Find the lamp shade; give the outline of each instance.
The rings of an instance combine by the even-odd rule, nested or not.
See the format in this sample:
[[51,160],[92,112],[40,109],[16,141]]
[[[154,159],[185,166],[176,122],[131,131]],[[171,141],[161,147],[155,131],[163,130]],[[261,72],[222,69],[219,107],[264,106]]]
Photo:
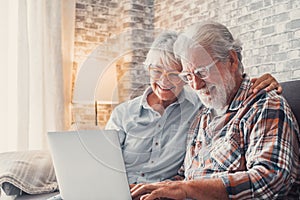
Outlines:
[[99,56],[96,48],[92,53],[85,61],[80,68],[77,74],[76,81],[74,87],[74,93],[72,103],[92,103],[96,101],[103,104],[116,104],[119,102],[118,93],[118,87],[117,78],[116,67],[111,61],[104,57]]
[[101,104],[117,104],[119,103],[117,74],[116,68],[116,64],[112,64],[105,68],[105,69],[101,74],[98,80],[95,91],[95,95],[94,97],[97,102]]

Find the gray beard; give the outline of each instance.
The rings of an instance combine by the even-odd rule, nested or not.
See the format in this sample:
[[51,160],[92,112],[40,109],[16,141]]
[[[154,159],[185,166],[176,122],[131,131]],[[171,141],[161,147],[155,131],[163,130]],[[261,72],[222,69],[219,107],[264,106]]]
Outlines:
[[206,87],[210,88],[214,88],[214,90],[212,91],[210,91],[210,95],[209,96],[203,95],[200,93],[199,92],[197,93],[199,97],[202,102],[206,107],[214,110],[216,114],[217,115],[221,115],[225,113],[230,103],[231,102],[228,102],[231,95],[234,91],[235,86],[236,88],[236,83],[233,77],[225,77],[226,85],[217,86],[211,87],[209,85]]

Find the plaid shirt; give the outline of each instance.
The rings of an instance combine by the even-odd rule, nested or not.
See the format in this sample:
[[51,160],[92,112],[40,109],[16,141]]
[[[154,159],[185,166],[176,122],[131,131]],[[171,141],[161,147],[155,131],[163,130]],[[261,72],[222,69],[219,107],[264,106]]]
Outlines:
[[244,79],[238,92],[224,115],[212,118],[210,109],[202,107],[197,116],[189,131],[189,143],[184,164],[185,176],[186,180],[209,178],[221,178],[231,199],[273,199],[278,198],[291,199],[298,195],[298,187],[300,183],[299,148],[299,128],[295,118],[291,111],[289,106],[284,98],[273,91],[267,93],[263,91],[255,95],[248,93],[250,86],[249,77],[245,75]]

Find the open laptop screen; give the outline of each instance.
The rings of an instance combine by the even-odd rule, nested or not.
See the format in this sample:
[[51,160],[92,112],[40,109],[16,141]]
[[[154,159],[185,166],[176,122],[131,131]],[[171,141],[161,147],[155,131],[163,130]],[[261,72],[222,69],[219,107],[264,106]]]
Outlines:
[[54,166],[62,198],[67,200],[86,199],[120,199],[124,200],[131,199],[128,182],[117,131],[109,130],[84,130],[80,131],[54,132],[48,132],[48,137],[51,153],[53,158]]

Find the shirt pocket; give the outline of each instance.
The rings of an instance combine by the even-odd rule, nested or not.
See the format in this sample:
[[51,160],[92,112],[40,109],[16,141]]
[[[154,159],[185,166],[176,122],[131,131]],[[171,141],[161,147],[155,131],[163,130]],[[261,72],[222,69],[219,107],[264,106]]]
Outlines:
[[185,151],[186,147],[187,131],[188,129],[189,128],[184,125],[180,126],[179,124],[173,124],[166,130],[164,130],[164,132],[161,138],[162,147],[161,147],[163,152],[168,151],[169,151],[173,152],[172,154],[176,153],[174,152],[172,151]]
[[234,138],[228,138],[224,138],[218,139],[214,145],[216,147],[212,150],[211,155],[211,157],[213,165],[219,170],[223,171],[223,170],[231,172],[236,171],[240,168],[242,160],[241,159],[242,157],[240,149],[239,144]]

